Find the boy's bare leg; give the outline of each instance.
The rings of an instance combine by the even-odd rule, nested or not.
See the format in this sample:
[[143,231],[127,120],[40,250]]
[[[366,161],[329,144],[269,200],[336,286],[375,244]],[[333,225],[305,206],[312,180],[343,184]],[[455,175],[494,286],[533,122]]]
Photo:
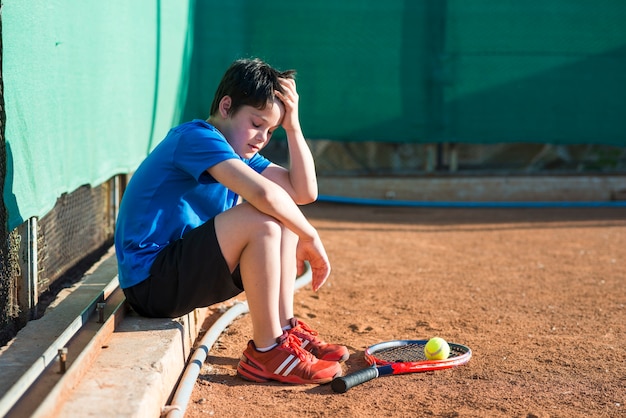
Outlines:
[[[281,248],[283,241],[283,226],[273,218],[260,212],[249,204],[244,203],[218,215],[215,219],[215,229],[220,247],[231,271],[239,265],[253,326],[253,339],[257,347],[267,347],[273,345],[282,333],[282,321],[280,309],[285,309],[283,304],[290,301],[281,300],[280,295],[289,289],[281,288],[282,276]],[[293,298],[293,282],[291,288],[291,298]],[[295,266],[295,250],[292,258]]]
[[298,236],[287,228],[283,226],[281,245],[281,278],[279,302],[279,313],[282,328],[289,325],[289,320],[294,317],[294,311],[293,307],[294,297],[295,280],[297,275],[296,252],[296,248],[298,241]]

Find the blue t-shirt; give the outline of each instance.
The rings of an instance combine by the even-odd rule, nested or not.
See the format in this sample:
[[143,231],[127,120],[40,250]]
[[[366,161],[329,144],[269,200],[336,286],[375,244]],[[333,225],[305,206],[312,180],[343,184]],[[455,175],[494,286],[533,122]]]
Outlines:
[[163,140],[140,165],[127,186],[120,206],[115,235],[115,247],[118,260],[119,280],[121,288],[128,288],[146,279],[149,275],[150,268],[159,251],[172,242],[181,238],[188,231],[201,225],[218,214],[236,205],[238,196],[214,179],[206,170],[227,159],[240,159],[260,174],[271,162],[258,154],[248,160],[238,156],[222,134],[213,126],[203,120],[194,120],[173,128]]

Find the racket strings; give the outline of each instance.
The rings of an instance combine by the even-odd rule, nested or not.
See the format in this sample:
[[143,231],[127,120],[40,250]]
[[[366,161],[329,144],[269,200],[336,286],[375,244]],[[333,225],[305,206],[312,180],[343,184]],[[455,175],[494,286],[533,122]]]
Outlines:
[[373,356],[381,360],[388,362],[413,362],[426,360],[424,353],[424,346],[417,344],[409,344],[397,347],[393,347],[372,353]]

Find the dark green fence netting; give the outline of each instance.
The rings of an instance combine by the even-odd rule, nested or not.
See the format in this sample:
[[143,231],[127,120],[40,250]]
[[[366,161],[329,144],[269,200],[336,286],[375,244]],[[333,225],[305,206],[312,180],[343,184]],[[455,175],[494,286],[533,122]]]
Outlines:
[[555,0],[544,2],[526,2],[514,0],[416,0],[276,1],[246,0],[219,2],[198,0],[196,4],[194,43],[190,91],[183,118],[206,117],[214,90],[224,70],[233,59],[245,56],[258,56],[281,68],[297,68],[299,75],[302,123],[308,137],[343,141],[500,143],[516,142],[625,145],[626,138],[626,2],[617,1]]

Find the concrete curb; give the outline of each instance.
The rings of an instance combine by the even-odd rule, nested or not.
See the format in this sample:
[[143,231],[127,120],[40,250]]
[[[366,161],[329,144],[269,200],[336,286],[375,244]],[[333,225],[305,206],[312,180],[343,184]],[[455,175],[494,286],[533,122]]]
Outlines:
[[[158,417],[172,395],[203,324],[210,312],[209,308],[202,308],[175,319],[153,319],[141,317],[133,312],[128,312],[114,329],[110,336],[94,347],[93,359],[79,371],[80,379],[54,389],[59,393],[52,399],[40,399],[37,405],[30,405],[28,409],[36,409],[35,416],[64,417],[114,416],[119,417]],[[31,368],[45,361],[38,369],[43,370],[52,368],[52,373],[58,373],[57,348],[61,348],[72,335],[61,341],[59,336],[67,333],[66,328],[76,330],[81,324],[74,325],[78,318],[83,325],[89,326],[94,314],[84,311],[86,304],[102,297],[103,292],[113,283],[117,284],[117,265],[114,251],[109,251],[79,283],[61,293],[48,312],[39,320],[29,322],[9,345],[0,350],[0,363],[4,372],[9,373],[2,380],[0,398],[4,398],[13,384]],[[5,400],[15,402],[20,394]]]
[[107,345],[103,346],[100,355],[60,410],[59,416],[85,417],[93,416],[140,417],[157,417],[161,415],[161,408],[166,405],[177,383],[206,314],[205,308],[176,319],[151,319],[140,317],[132,313],[126,317],[112,335]]

